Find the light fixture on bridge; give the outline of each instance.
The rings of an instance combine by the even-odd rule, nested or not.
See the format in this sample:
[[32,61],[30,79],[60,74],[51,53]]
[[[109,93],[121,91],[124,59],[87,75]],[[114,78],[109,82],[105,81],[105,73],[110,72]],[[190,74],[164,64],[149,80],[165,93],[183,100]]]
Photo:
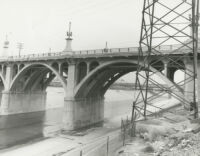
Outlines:
[[73,41],[72,37],[71,26],[71,22],[69,22],[69,31],[67,32],[66,45],[65,50],[64,48],[63,52],[71,52],[72,50],[72,39]]
[[21,51],[23,48],[23,43],[19,42],[18,44],[17,42],[17,48],[19,49],[18,54],[19,58],[21,55]]
[[108,45],[106,40],[106,46],[105,44],[104,52],[108,52]]

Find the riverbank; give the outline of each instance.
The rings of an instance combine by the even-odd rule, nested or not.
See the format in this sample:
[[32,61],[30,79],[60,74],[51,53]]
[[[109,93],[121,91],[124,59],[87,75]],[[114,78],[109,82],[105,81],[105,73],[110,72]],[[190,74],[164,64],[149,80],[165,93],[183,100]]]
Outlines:
[[[64,131],[58,134],[52,136],[45,139],[27,143],[23,145],[13,147],[6,149],[0,151],[0,155],[3,156],[19,156],[17,155],[36,156],[65,156],[63,155],[75,156],[73,152],[80,154],[80,152],[83,148],[81,147],[85,147],[84,150],[85,153],[90,152],[94,149],[94,145],[98,145],[104,143],[109,135],[111,140],[113,135],[114,137],[115,135],[120,136],[120,124],[119,120],[123,117],[126,117],[127,113],[123,116],[119,116],[116,118],[111,119],[113,120],[106,121],[104,126],[102,127],[95,127],[88,129],[80,131],[76,131],[69,133]],[[122,144],[121,140],[120,143]]]
[[[36,116],[39,123],[33,124],[33,117],[31,114],[31,118],[24,116],[19,118],[19,123],[25,123],[30,124],[27,130],[27,126],[17,128],[12,128],[0,130],[1,139],[2,143],[9,143],[8,145],[3,147],[9,147],[9,148],[0,151],[0,155],[5,156],[27,155],[28,156],[51,156],[54,154],[59,154],[67,151],[67,153],[76,149],[80,150],[83,146],[89,142],[98,138],[102,138],[102,143],[100,140],[100,146],[105,150],[107,138],[108,134],[114,133],[118,130],[121,125],[121,118],[127,118],[127,116],[131,114],[132,103],[133,93],[132,91],[112,90],[108,90],[105,96],[105,104],[104,108],[105,112],[104,114],[105,118],[103,127],[95,127],[85,130],[76,132],[72,134],[62,133],[56,133],[56,136],[54,132],[59,132],[61,128],[62,122],[62,105],[63,91],[59,88],[49,88],[52,92],[46,96],[49,97],[47,105],[48,110],[42,113],[37,114],[33,115]],[[7,124],[12,126],[13,121],[18,120],[18,118],[13,118],[16,120],[13,120],[8,117]],[[36,138],[38,136],[35,134],[43,134],[38,138],[41,140],[32,140],[32,138]],[[167,97],[163,97],[162,100],[166,100],[170,101]],[[117,142],[115,141],[109,145],[115,147],[114,144]],[[10,147],[10,141],[15,143]],[[92,148],[86,148],[86,153],[90,149]],[[27,122],[30,118],[32,122]],[[24,142],[19,139],[25,139]],[[161,102],[162,107],[165,105]],[[157,111],[155,107],[153,111]],[[120,134],[116,134],[118,138]],[[123,144],[123,140],[119,143]],[[13,145],[19,144],[17,146],[13,146]],[[39,125],[39,127],[34,125]],[[31,139],[26,139],[32,137]],[[60,101],[59,103],[56,101]],[[161,99],[158,100],[161,101]],[[169,106],[169,104],[166,105]]]
[[[131,91],[135,90],[135,84],[133,83],[117,82],[115,83],[113,83],[110,87],[109,89],[112,90],[126,90],[128,91],[133,90]],[[49,86],[51,87],[55,87],[62,88],[62,84],[58,81],[55,81],[51,82]],[[152,85],[149,85],[149,88],[153,90],[159,90],[160,88],[158,86],[154,85],[150,84]]]
[[200,141],[200,135],[199,131],[200,129],[199,120],[193,122],[189,113],[185,111],[182,107],[177,107],[179,108],[174,109],[169,112],[164,112],[163,117],[155,118],[151,118],[148,120],[138,123],[136,127],[136,138],[132,141],[129,142],[123,147],[117,151],[117,156],[137,155],[138,156],[195,156],[199,156],[200,150],[199,151],[200,144],[199,139]]
[[[58,156],[75,156],[79,156],[81,151],[85,154],[89,154],[88,156],[92,155],[91,153],[94,152],[93,155],[95,152],[99,153],[99,150],[104,151],[104,155],[105,155],[106,155],[107,147],[107,139],[109,139],[109,151],[111,156],[114,156],[116,148],[118,149],[123,143],[123,136],[119,129],[120,129],[121,125],[121,118],[126,118],[131,112],[128,115],[127,112],[125,114],[116,116],[114,118],[110,118],[110,116],[105,122],[103,127],[95,127],[88,129],[79,131],[75,131],[70,133],[63,131],[62,132],[55,135],[51,135],[51,136],[43,140],[29,143],[21,146],[14,147],[4,150],[1,151],[0,155],[5,156],[24,155],[33,156],[53,156],[51,155]],[[170,99],[165,102],[166,104],[170,101],[173,101]],[[99,156],[103,156],[103,155],[99,155]],[[173,104],[176,104],[176,100],[175,103]],[[148,108],[151,109],[151,107]],[[95,144],[95,149],[94,147]]]

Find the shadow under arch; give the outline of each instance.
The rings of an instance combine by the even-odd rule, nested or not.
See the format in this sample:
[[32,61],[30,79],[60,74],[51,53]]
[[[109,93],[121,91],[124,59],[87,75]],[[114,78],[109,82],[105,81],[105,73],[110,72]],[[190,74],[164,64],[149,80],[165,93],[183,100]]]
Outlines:
[[[118,79],[124,75],[125,75],[131,72],[136,70],[136,66],[129,69],[122,69],[118,68],[114,70],[112,68],[108,70],[104,71],[97,75],[93,81],[87,85],[87,87],[84,92],[83,96],[87,97],[100,96],[104,96],[105,93],[112,84]],[[128,65],[127,63],[126,65]]]
[[[108,69],[110,65],[111,66],[115,64],[123,64],[136,65],[136,67],[138,63],[137,60],[127,59],[121,59],[119,60],[115,60],[100,64],[99,66],[92,71],[76,86],[75,91],[75,98],[81,98],[81,96],[87,96],[85,97],[89,96],[85,94],[85,90],[88,86],[89,82],[90,84],[92,80],[96,80],[95,79],[98,74],[98,73],[102,73],[102,76],[99,77],[101,77],[99,80],[104,77],[106,79],[110,78],[110,76],[106,77],[106,73],[107,74],[111,71],[105,72],[105,70],[107,67]],[[152,72],[156,72],[159,77],[168,85],[168,87],[173,93],[174,88],[177,92],[175,93],[179,95],[177,96],[184,98],[184,94],[181,91],[180,87],[172,82],[160,72],[159,72],[154,68],[150,66],[150,71]],[[139,62],[139,65],[142,66],[143,66],[143,62]],[[99,81],[95,81],[97,82],[92,85],[95,85],[100,82]],[[170,89],[169,87],[172,87],[173,85],[173,89]],[[126,72],[129,72],[134,71],[132,70],[128,71]],[[103,93],[107,92],[106,91],[105,89]],[[113,74],[117,74],[115,73],[111,73],[111,75]],[[125,73],[121,75],[121,76],[126,74]],[[113,81],[110,85],[115,82]],[[90,93],[88,90],[88,94]],[[109,88],[108,86],[107,89]],[[103,70],[104,72],[102,72]],[[92,86],[91,87],[92,89]]]
[[1,73],[0,75],[0,92],[2,92],[6,87],[5,81],[3,76],[2,75]]
[[[174,82],[174,75],[177,70],[186,70],[185,63],[181,60],[176,61],[178,62],[171,61],[168,63],[167,67],[168,73],[167,71],[168,75],[167,75],[169,79],[173,82]],[[192,71],[188,71],[191,73],[192,75]]]
[[163,69],[164,71],[164,64],[161,60],[157,60],[155,59],[150,62],[150,66],[151,66],[157,70],[161,72]]
[[4,78],[2,74],[0,72],[0,79],[2,83],[3,87],[3,89],[5,89],[7,85]]
[[[55,69],[51,66],[47,64],[43,63],[33,63],[29,65],[25,65],[21,71],[19,71],[19,73],[14,77],[12,81],[9,89],[10,91],[14,90],[15,86],[16,88],[17,83],[24,74],[30,70],[30,69],[35,67],[39,65],[40,66],[44,67],[44,69],[51,71],[54,75],[55,73],[55,75],[61,83],[64,89],[65,93],[66,96],[67,84],[63,77],[61,77],[61,76],[56,69]],[[42,71],[40,72],[46,72],[44,71],[46,70]]]

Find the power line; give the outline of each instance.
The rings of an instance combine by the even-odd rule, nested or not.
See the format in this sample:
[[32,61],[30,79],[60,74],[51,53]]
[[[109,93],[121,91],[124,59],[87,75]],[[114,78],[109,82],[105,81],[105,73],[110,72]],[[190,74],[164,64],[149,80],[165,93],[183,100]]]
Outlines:
[[[81,14],[81,15],[85,14],[89,14],[87,15],[92,16],[98,12],[97,10],[100,9],[101,11],[106,9],[113,8],[120,6],[120,7],[125,4],[128,4],[123,2],[125,1],[121,0],[118,0],[110,1],[109,4],[107,0],[103,1],[101,0],[100,3],[95,3],[97,2],[92,1],[92,3],[89,3],[85,5],[81,5],[81,7],[76,7],[76,9],[72,9],[67,12],[64,14],[61,15],[67,15],[71,14],[76,15]],[[58,15],[60,15],[59,13]]]

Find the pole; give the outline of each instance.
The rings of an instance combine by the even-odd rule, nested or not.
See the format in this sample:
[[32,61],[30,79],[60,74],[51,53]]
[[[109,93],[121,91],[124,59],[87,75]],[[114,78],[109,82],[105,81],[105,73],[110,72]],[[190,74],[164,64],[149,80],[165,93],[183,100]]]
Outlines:
[[123,147],[125,144],[125,135],[126,129],[124,127],[123,139]]
[[198,118],[198,98],[197,94],[198,90],[197,71],[198,64],[197,66],[198,56],[198,26],[199,6],[196,5],[199,5],[199,0],[192,0],[192,37],[193,43],[192,41],[193,45],[193,72],[194,76],[193,85],[193,101],[194,113],[194,117],[195,119]]
[[132,128],[131,126],[131,136],[134,137],[135,137],[135,127],[134,129],[135,125],[135,116],[136,118],[135,111],[135,106],[136,102],[135,101],[133,102],[132,111],[131,124]]
[[18,43],[17,46],[19,50],[18,53],[19,58],[21,55],[21,51],[23,48],[23,43]]
[[19,50],[19,58],[21,55],[20,53],[21,49],[19,49]]
[[109,135],[107,138],[107,156],[109,155]]

